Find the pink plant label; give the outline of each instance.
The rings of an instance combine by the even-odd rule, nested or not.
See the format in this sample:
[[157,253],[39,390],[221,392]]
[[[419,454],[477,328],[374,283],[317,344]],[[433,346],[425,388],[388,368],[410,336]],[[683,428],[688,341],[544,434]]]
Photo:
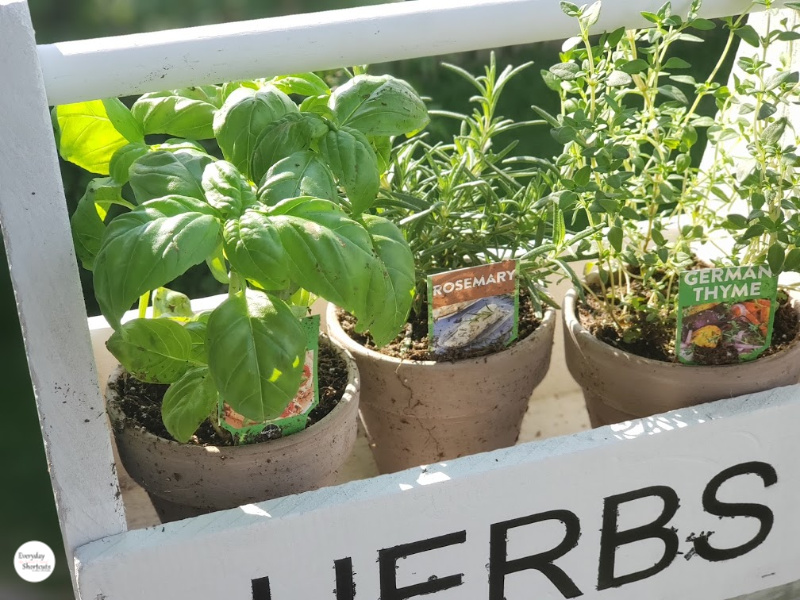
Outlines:
[[770,346],[773,332],[774,319],[777,307],[777,279],[766,264],[750,266],[711,268],[685,271],[680,274],[679,303],[677,314],[676,352],[680,361],[687,364],[726,364],[742,362],[755,359]]

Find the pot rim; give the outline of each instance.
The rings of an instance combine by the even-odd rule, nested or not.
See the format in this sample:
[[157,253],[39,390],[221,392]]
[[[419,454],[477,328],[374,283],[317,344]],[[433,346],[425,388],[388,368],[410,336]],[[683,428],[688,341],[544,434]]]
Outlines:
[[[731,371],[735,370],[761,368],[765,363],[785,360],[788,355],[800,354],[800,343],[797,338],[789,346],[772,355],[740,363],[717,365],[690,365],[678,362],[671,362],[661,361],[640,356],[615,347],[600,340],[592,334],[581,324],[576,312],[578,294],[574,288],[570,288],[565,295],[562,307],[565,335],[570,335],[577,346],[589,346],[593,352],[644,365],[653,368],[680,369],[699,373],[704,372],[710,373],[712,369],[717,374],[722,370]],[[796,311],[800,312],[800,300],[793,298],[793,305]]]
[[398,366],[419,366],[445,368],[462,367],[469,364],[480,365],[502,360],[508,353],[517,352],[538,341],[544,336],[549,337],[550,330],[555,330],[555,310],[551,307],[547,308],[539,326],[528,336],[518,341],[513,345],[498,352],[477,357],[443,362],[424,360],[404,359],[386,355],[370,349],[352,339],[342,328],[338,318],[337,311],[338,307],[333,303],[329,303],[326,312],[327,326],[332,339],[336,340],[354,354],[364,356],[372,360],[394,363]]
[[121,435],[127,430],[153,443],[168,447],[172,446],[183,452],[195,452],[198,456],[205,455],[236,454],[240,456],[288,448],[302,443],[311,437],[321,435],[337,425],[339,421],[347,416],[348,408],[354,403],[357,407],[360,388],[360,375],[355,361],[351,353],[326,334],[321,333],[320,338],[327,339],[347,365],[348,379],[344,394],[332,411],[316,424],[299,432],[275,440],[238,446],[225,446],[184,444],[158,436],[140,427],[135,427],[124,424],[126,417],[117,403],[119,395],[109,384],[118,378],[124,368],[118,364],[108,378],[104,396],[107,411],[114,435]]

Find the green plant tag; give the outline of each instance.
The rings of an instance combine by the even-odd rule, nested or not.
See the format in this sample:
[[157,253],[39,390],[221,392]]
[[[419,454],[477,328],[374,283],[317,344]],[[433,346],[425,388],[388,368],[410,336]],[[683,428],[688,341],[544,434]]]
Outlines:
[[320,318],[317,314],[300,320],[301,324],[306,335],[306,347],[305,364],[300,388],[297,394],[279,418],[261,422],[251,421],[235,411],[220,397],[218,405],[218,415],[220,426],[234,434],[240,445],[250,443],[269,426],[278,426],[283,437],[302,431],[306,427],[309,413],[319,404],[319,383],[318,378]]
[[755,359],[769,347],[772,338],[774,317],[777,307],[777,278],[766,264],[748,266],[701,269],[680,272],[679,301],[677,324],[676,351],[680,361],[687,364],[726,364],[742,362]]
[[518,337],[519,319],[519,287],[518,283],[519,263],[514,260],[460,269],[428,276],[428,322],[430,349],[433,353],[442,354],[456,350],[475,350],[494,345],[508,345]]

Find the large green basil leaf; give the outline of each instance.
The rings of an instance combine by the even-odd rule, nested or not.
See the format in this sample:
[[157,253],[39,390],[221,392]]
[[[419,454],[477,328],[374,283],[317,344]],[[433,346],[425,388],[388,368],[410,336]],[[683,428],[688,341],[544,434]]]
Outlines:
[[102,101],[108,117],[115,129],[125,137],[130,143],[140,143],[144,142],[144,132],[142,126],[133,116],[128,108],[117,98],[102,99]]
[[110,178],[96,178],[89,182],[85,193],[79,201],[76,209],[71,218],[71,229],[77,256],[84,268],[91,271],[94,267],[94,262],[101,245],[101,241],[106,229],[104,221],[109,208],[112,204],[122,204],[121,186]]
[[346,127],[342,128],[336,131],[330,131],[320,140],[319,145],[320,152],[327,161],[350,201],[354,213],[359,214],[370,207],[376,199],[380,186],[380,177],[376,154],[366,136],[358,130]]
[[313,125],[305,116],[298,113],[289,113],[266,126],[254,142],[249,167],[249,173],[252,180],[258,182],[262,180],[268,169],[282,159],[300,151],[308,149],[313,139]]
[[129,168],[130,183],[139,204],[154,199],[172,195],[186,196],[201,199],[205,199],[205,192],[202,186],[202,178],[205,167],[214,161],[213,157],[193,149],[180,149],[175,151],[160,150],[146,154],[135,160]]
[[208,321],[207,338],[209,353],[209,368],[216,387],[224,400],[237,412],[249,419],[259,422],[279,417],[299,389],[303,369],[306,346],[304,331],[299,321],[283,301],[260,292],[248,291],[246,295],[241,293],[227,299],[213,311]]
[[268,170],[258,193],[259,202],[269,205],[274,205],[283,200],[303,196],[307,196],[331,200],[338,203],[339,198],[333,174],[328,166],[313,151],[301,151],[279,161]]
[[255,193],[250,184],[238,170],[230,163],[226,161],[217,161],[207,165],[203,173],[202,184],[206,198],[210,205],[220,210],[223,216],[239,216],[244,209],[256,202]]
[[115,218],[107,228],[95,261],[94,276],[95,294],[102,312],[113,328],[118,328],[122,316],[143,293],[163,286],[184,273],[188,268],[205,260],[215,249],[220,241],[221,230],[216,211],[204,201],[182,196],[169,196],[142,204],[132,211]]
[[354,312],[361,314],[365,311],[371,271],[377,267],[369,235],[360,224],[352,220],[335,204],[326,200],[303,197],[281,202],[273,208],[247,210],[235,226],[230,222],[226,223],[224,234],[226,253],[234,270],[267,290],[285,289],[292,283]]
[[213,129],[224,157],[240,171],[249,175],[255,182],[260,181],[249,173],[250,160],[258,137],[267,126],[287,114],[299,112],[297,107],[287,95],[269,84],[257,91],[246,87],[237,89],[227,97],[222,107],[214,117]]
[[330,95],[330,90],[325,81],[313,72],[281,76],[272,79],[270,83],[283,92],[287,94],[295,94],[305,96]]
[[429,121],[426,107],[412,87],[404,81],[387,75],[379,76],[359,75],[335,90],[331,96],[329,104],[337,115],[340,124],[355,128],[369,136],[394,136],[408,133],[422,129]]
[[376,317],[370,322],[359,320],[357,330],[362,331],[368,329],[378,345],[382,345],[392,340],[400,329],[407,321],[415,293],[415,274],[414,257],[400,230],[392,223],[385,218],[372,215],[364,215],[363,219],[383,268],[381,273],[375,272],[368,297],[370,313]]
[[288,258],[278,231],[271,223],[268,216],[258,210],[247,210],[237,219],[230,219],[225,222],[223,233],[224,252],[234,271],[266,290],[283,290],[290,285]]
[[197,140],[214,138],[212,123],[218,107],[214,103],[216,96],[212,94],[213,88],[204,92],[202,88],[191,88],[143,94],[134,104],[131,111],[136,120],[141,123],[145,134],[164,134]]
[[[228,222],[225,227],[226,253],[234,270],[266,289],[284,289],[292,283],[353,313],[358,319],[363,329],[375,327],[377,332],[373,334],[377,343],[383,344],[391,340],[405,321],[411,292],[404,278],[408,270],[407,255],[402,255],[401,248],[392,246],[399,234],[388,229],[382,220],[373,224],[380,242],[382,253],[377,251],[369,232],[359,223],[351,219],[334,202],[312,198],[297,198],[281,202],[274,207],[248,210],[236,223]],[[376,325],[381,319],[387,322]]]
[[59,132],[59,151],[63,159],[73,163],[91,172],[103,175],[109,175],[109,163],[116,150],[128,144],[128,140],[114,127],[101,100],[58,106],[55,111]]
[[382,345],[391,341],[406,321],[413,297],[414,279],[413,257],[399,230],[387,220],[379,217],[364,216],[365,227],[351,219],[335,204],[321,199],[300,198],[283,202],[268,210],[271,225],[280,231],[280,238],[289,260],[289,276],[295,284],[338,305],[354,314],[358,319],[361,332],[369,328],[377,344]]
[[211,414],[218,402],[218,393],[212,379],[208,368],[202,367],[189,370],[179,380],[172,384],[164,395],[161,412],[163,422],[168,432],[180,443],[187,443],[198,428]]
[[130,178],[129,170],[132,164],[138,159],[147,154],[150,150],[148,145],[141,143],[132,143],[118,149],[111,158],[109,167],[110,175],[118,184],[123,185],[129,182]]
[[125,322],[118,331],[113,333],[107,342],[108,349],[130,374],[140,381],[165,384],[174,382],[181,378],[191,366],[191,338],[181,325],[168,319],[140,319]]

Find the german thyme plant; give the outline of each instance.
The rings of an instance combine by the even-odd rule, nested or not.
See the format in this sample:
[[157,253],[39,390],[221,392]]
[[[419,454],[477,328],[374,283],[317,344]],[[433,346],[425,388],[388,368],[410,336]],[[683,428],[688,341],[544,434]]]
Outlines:
[[669,327],[674,320],[678,272],[695,264],[692,245],[706,241],[713,217],[708,195],[720,175],[714,171],[703,172],[692,162],[691,151],[700,138],[699,131],[713,127],[714,120],[697,112],[704,98],[714,98],[719,105],[731,94],[715,80],[738,38],[748,39],[752,28],[745,24],[745,15],[722,21],[728,32],[727,43],[711,71],[703,77],[688,74],[692,64],[673,54],[677,44],[703,44],[703,40],[692,32],[714,29],[716,23],[698,16],[700,0],[693,1],[686,18],[673,13],[669,1],[655,13],[641,13],[653,27],[629,32],[622,28],[595,37],[590,30],[599,18],[601,2],[581,7],[562,1],[562,10],[578,22],[579,34],[564,43],[560,63],[541,73],[547,85],[561,97],[561,111],[557,116],[533,107],[551,125],[554,138],[565,145],[556,163],[560,175],[554,187],[562,210],[584,219],[599,230],[582,243],[581,252],[596,252],[582,290],[593,296],[622,338],[629,342],[642,338],[648,323],[659,322]]

